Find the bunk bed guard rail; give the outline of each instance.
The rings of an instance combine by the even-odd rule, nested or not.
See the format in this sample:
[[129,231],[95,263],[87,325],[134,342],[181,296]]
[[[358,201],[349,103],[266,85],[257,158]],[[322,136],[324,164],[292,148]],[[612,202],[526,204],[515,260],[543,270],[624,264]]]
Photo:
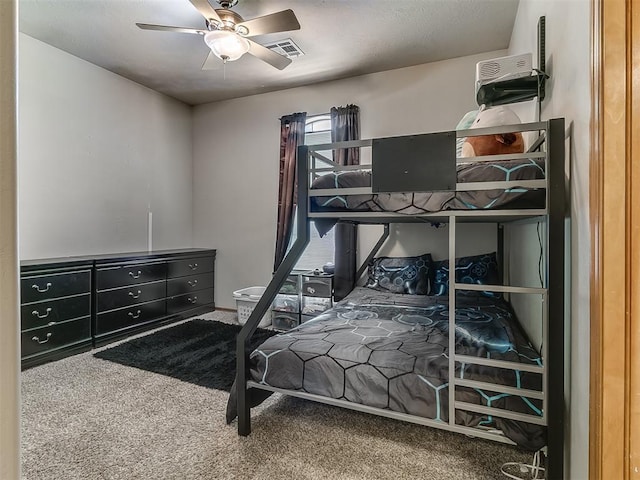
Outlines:
[[[474,192],[500,189],[508,192],[512,189],[546,189],[548,185],[548,174],[543,178],[511,180],[508,172],[504,180],[490,181],[458,181],[456,177],[456,167],[490,162],[515,161],[528,162],[547,159],[548,151],[536,151],[544,140],[548,129],[547,121],[514,125],[376,139],[368,139],[308,146],[306,167],[309,173],[308,182],[312,182],[321,176],[330,173],[338,176],[350,172],[371,172],[371,185],[351,187],[315,188],[309,190],[308,214],[309,218],[337,218],[364,223],[376,223],[414,221],[402,217],[434,217],[434,221],[445,220],[452,215],[481,217],[486,216],[496,218],[496,208],[475,208],[471,214],[468,210],[452,210],[405,214],[381,209],[374,211],[349,210],[340,212],[312,209],[313,200],[319,198],[344,199],[350,196],[371,196],[378,193],[409,192]],[[518,154],[490,155],[471,157],[456,157],[455,140],[473,136],[495,135],[510,132],[530,132],[537,137],[527,152]],[[358,165],[339,165],[324,153],[335,149],[364,147],[371,150],[371,162]],[[536,211],[515,209],[501,210],[500,213],[512,219],[519,216],[547,215],[546,209],[541,208]]]

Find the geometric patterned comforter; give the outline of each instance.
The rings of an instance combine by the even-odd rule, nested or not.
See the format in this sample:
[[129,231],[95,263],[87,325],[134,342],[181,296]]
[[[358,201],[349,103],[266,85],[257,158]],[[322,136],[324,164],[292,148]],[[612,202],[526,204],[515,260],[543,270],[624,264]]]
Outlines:
[[[330,310],[293,330],[269,338],[250,355],[250,376],[254,381],[281,388],[301,391],[448,422],[448,296],[398,295],[357,286],[350,295]],[[539,355],[526,339],[508,303],[501,299],[487,297],[478,292],[459,293],[456,302],[456,353],[461,354],[537,365],[541,363]],[[523,448],[534,451],[546,445],[546,428],[537,425],[457,410],[456,424],[497,428]],[[541,389],[541,376],[537,374],[482,366],[456,364],[456,377],[506,385],[518,388]],[[524,397],[478,389],[456,387],[457,400],[500,408],[535,415],[541,415],[541,402]]]
[[[529,190],[523,188],[466,191],[447,191],[343,195],[312,197],[312,210],[319,206],[321,210],[376,211],[394,212],[410,215],[448,210],[495,209],[519,198]],[[461,183],[476,182],[525,180],[544,179],[544,161],[529,159],[514,159],[501,161],[461,164],[457,165],[457,181]],[[371,186],[371,170],[357,170],[355,171],[341,171],[320,176],[313,181],[311,189],[321,189],[367,187]]]

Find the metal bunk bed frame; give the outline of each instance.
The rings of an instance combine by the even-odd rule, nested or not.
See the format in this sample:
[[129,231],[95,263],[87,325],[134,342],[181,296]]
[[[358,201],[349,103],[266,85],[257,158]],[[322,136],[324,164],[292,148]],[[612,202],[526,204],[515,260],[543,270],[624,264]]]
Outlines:
[[[543,131],[526,154],[465,158],[464,162],[525,158],[545,158],[545,179],[540,180],[458,183],[456,190],[508,189],[513,187],[546,188],[545,209],[499,210],[452,210],[412,216],[385,212],[309,212],[310,196],[371,193],[371,189],[309,190],[309,176],[327,168],[315,168],[315,159],[335,165],[334,171],[360,168],[364,166],[341,167],[317,152],[331,149],[372,146],[372,140],[360,140],[299,147],[297,171],[298,190],[297,211],[297,237],[237,338],[237,370],[236,374],[238,425],[238,435],[246,436],[251,433],[250,404],[247,391],[252,388],[270,391],[378,415],[511,444],[511,440],[493,431],[455,424],[455,413],[457,409],[547,426],[547,478],[562,478],[564,467],[564,366],[565,214],[565,175],[564,118],[540,122],[455,132],[458,138],[508,132]],[[249,380],[249,340],[309,242],[310,222],[315,218],[330,218],[366,224],[385,224],[385,231],[357,273],[362,274],[367,264],[388,237],[388,224],[399,222],[440,222],[449,224],[449,271],[455,271],[456,245],[456,223],[461,222],[498,223],[498,256],[503,255],[503,223],[527,219],[546,222],[546,276],[543,288],[461,284],[449,281],[449,332],[455,331],[455,290],[473,290],[542,295],[543,302],[541,366],[524,364],[455,354],[455,335],[449,335],[449,386],[449,422],[444,422],[304,392],[280,389]],[[454,367],[456,362],[538,373],[544,377],[542,391],[527,390],[457,378]],[[542,417],[458,401],[454,398],[456,386],[481,388],[501,393],[509,393],[543,401]],[[546,143],[545,152],[534,152],[542,143]]]

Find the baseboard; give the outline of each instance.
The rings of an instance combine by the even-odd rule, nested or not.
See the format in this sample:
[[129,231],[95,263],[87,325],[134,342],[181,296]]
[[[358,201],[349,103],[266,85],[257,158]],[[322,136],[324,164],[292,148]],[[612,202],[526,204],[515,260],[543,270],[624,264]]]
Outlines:
[[237,309],[221,307],[216,307],[215,310],[218,311],[235,312],[237,312]]
[[21,370],[26,370],[32,367],[59,360],[63,358],[81,353],[86,352],[92,349],[92,344],[90,340],[68,347],[64,347],[53,351],[30,357],[24,358],[21,361]]

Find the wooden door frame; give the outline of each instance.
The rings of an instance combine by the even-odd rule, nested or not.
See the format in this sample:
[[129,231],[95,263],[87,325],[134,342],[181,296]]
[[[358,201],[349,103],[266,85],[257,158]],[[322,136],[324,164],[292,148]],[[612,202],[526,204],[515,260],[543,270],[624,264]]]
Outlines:
[[20,333],[18,284],[19,274],[17,220],[17,45],[18,32],[17,0],[0,0],[0,479],[20,479]]
[[592,0],[592,104],[590,172],[590,212],[592,251],[591,278],[591,353],[590,376],[590,478],[599,480],[616,479],[640,479],[640,210],[640,111],[638,99],[640,95],[640,3],[636,0]]

